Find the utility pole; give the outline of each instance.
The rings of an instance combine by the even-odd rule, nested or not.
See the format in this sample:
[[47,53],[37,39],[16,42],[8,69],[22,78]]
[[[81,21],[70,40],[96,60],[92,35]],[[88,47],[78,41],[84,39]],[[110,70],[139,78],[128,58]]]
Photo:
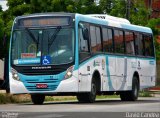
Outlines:
[[131,2],[132,1],[128,0],[126,2],[126,19],[130,20],[129,19],[130,17],[130,12]]

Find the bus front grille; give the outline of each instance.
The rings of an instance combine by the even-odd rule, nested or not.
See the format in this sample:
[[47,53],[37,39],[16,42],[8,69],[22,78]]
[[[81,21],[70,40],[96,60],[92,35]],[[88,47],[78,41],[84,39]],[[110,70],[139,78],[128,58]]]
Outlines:
[[[30,91],[52,91],[56,89],[58,87],[59,83],[58,79],[53,79],[55,80],[51,79],[37,80],[39,79],[35,80],[26,80],[25,84],[26,88]],[[38,84],[46,84],[47,86],[47,88],[37,88],[36,85]]]

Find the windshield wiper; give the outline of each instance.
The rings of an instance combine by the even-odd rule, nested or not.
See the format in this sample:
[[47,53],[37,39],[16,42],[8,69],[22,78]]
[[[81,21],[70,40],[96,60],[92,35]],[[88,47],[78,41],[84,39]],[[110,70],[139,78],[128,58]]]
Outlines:
[[38,42],[35,37],[32,33],[28,28],[25,28],[25,29],[28,33],[29,35],[33,40],[37,45],[38,43]]
[[59,26],[55,29],[55,32],[54,32],[49,40],[48,47],[50,48],[57,36],[57,35],[61,29],[63,27]]

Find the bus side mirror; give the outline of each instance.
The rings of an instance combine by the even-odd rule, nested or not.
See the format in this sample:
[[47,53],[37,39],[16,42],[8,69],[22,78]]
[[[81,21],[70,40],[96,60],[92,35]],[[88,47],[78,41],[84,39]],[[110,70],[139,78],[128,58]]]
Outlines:
[[89,40],[89,33],[87,28],[83,28],[82,31],[83,36],[84,40]]
[[78,24],[81,29],[82,29],[82,33],[84,40],[89,40],[89,32],[87,28],[81,23]]

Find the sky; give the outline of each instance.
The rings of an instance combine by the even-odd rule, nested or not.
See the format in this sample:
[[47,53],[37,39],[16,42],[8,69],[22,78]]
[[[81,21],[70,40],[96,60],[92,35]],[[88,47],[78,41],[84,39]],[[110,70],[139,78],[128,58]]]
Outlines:
[[3,12],[4,11],[8,9],[8,6],[6,6],[7,2],[7,0],[0,0],[0,4],[2,7]]

